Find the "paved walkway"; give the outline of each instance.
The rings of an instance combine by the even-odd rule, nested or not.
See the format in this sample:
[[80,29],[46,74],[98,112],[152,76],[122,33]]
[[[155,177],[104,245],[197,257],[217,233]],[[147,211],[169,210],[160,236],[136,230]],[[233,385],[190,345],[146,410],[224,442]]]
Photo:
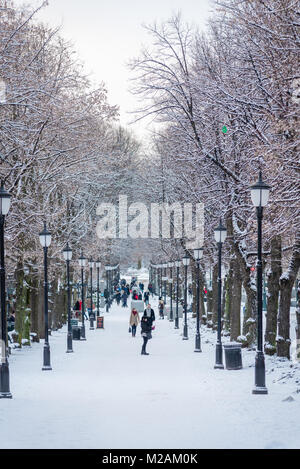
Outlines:
[[202,340],[203,353],[193,353],[194,337],[187,341],[181,339],[181,330],[174,330],[174,324],[166,320],[157,320],[153,338],[148,345],[149,356],[140,356],[141,342],[140,329],[134,339],[128,332],[129,310],[114,305],[110,313],[104,314],[105,330],[87,331],[87,342],[73,341],[74,354],[66,354],[66,327],[50,336],[52,372],[41,372],[43,344],[33,344],[30,349],[14,350],[10,360],[12,400],[0,400],[0,448],[216,448],[236,448],[299,447],[299,398],[292,402],[282,402],[289,390],[269,382],[269,396],[253,396],[251,392],[254,376],[253,363],[254,353],[245,358],[244,369],[237,371],[213,370],[215,333],[204,329]]

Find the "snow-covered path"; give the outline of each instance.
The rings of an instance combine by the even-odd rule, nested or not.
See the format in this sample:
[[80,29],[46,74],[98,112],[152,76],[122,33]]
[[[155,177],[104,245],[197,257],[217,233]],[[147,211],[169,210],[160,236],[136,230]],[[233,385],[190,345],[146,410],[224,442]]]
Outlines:
[[74,354],[66,354],[66,327],[50,336],[52,372],[41,372],[42,344],[34,344],[30,349],[14,350],[10,358],[12,400],[0,400],[1,448],[177,448],[299,448],[300,394],[294,393],[293,400],[284,401],[292,392],[292,386],[273,383],[271,374],[267,375],[268,396],[255,396],[251,394],[254,376],[254,351],[243,355],[243,370],[214,370],[214,342],[215,334],[208,330],[203,330],[202,343],[203,353],[193,353],[194,337],[190,329],[190,340],[184,342],[181,337],[182,329],[174,330],[174,323],[157,320],[153,338],[148,344],[149,356],[140,356],[141,338],[139,329],[135,339],[128,332],[129,309],[124,309],[113,305],[111,312],[105,315],[105,330],[87,331],[87,342],[73,341]]

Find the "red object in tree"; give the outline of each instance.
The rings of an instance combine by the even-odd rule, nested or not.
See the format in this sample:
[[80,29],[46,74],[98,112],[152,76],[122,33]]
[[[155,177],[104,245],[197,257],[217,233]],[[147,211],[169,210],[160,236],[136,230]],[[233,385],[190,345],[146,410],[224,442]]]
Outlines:
[[255,267],[251,267],[250,269],[252,272],[255,271]]

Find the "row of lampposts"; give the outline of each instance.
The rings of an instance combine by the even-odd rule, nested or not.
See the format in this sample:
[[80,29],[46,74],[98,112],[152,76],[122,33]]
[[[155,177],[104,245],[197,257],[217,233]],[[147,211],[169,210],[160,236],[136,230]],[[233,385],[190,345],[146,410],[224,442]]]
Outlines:
[[[260,170],[258,182],[251,187],[251,200],[257,211],[258,236],[257,249],[257,349],[255,361],[255,386],[253,390],[253,394],[267,394],[267,389],[265,385],[265,365],[263,349],[262,300],[262,229],[263,207],[267,205],[270,190],[270,186],[263,182]],[[7,326],[5,302],[6,298],[5,281],[4,222],[10,208],[11,195],[5,191],[3,184],[1,184],[0,193],[0,256],[1,334],[0,340],[1,348],[0,381],[0,398],[11,398],[7,349]],[[43,370],[51,370],[50,351],[48,336],[49,332],[48,323],[48,286],[47,263],[47,252],[51,242],[51,234],[44,223],[44,230],[39,234],[40,242],[44,251],[44,304],[45,326],[45,339],[43,353]],[[226,238],[226,229],[220,221],[219,226],[214,230],[215,238],[218,244],[218,332],[216,348],[216,361],[215,368],[224,368],[222,358],[221,327],[221,293],[222,289],[221,268],[221,259],[222,245]],[[72,347],[70,301],[69,264],[72,257],[72,251],[68,245],[63,251],[67,266],[68,288],[68,325],[67,352],[73,352]],[[183,339],[188,340],[187,315],[187,270],[190,260],[187,255],[183,260],[185,271],[184,310],[184,322]],[[197,327],[195,351],[201,352],[200,323],[199,312],[200,308],[199,275],[198,270],[197,299]],[[164,282],[164,297],[166,301],[166,270],[168,264],[162,264],[152,267],[158,269],[159,297],[162,293],[162,279]],[[179,328],[178,304],[179,267],[182,261],[171,261],[169,265],[170,269],[175,265],[177,269],[176,307],[175,328]],[[81,338],[85,340],[84,311],[83,270],[85,264],[85,259],[82,255],[78,260],[82,270],[82,319]],[[112,283],[108,273],[115,268],[106,265],[108,298],[107,305],[109,305],[112,292]],[[91,279],[91,316],[93,320],[92,275],[93,261],[90,259]],[[199,249],[194,252],[195,260],[199,263],[203,251]],[[162,269],[164,269],[164,277],[162,277]],[[99,311],[98,304],[97,300],[97,311]],[[173,292],[171,287],[171,298]]]
[[[4,239],[4,229],[5,217],[8,213],[10,208],[11,196],[5,189],[2,182],[0,189],[0,296],[1,318],[1,335],[0,339],[1,349],[0,378],[0,398],[13,398],[10,389],[10,383],[7,342],[6,292],[5,285],[5,262]],[[43,363],[42,370],[52,370],[49,340],[48,300],[48,292],[49,288],[48,279],[48,249],[51,244],[51,233],[47,228],[44,221],[44,228],[39,234],[39,238],[44,254],[44,311],[45,337],[43,351]],[[66,246],[63,250],[63,255],[66,262],[67,280],[67,316],[68,320],[67,339],[67,353],[73,353],[73,348],[72,341],[73,337],[71,319],[71,299],[70,276],[70,262],[72,258],[72,250],[67,242]],[[87,260],[82,253],[79,259],[79,264],[81,268],[81,276],[82,322],[80,338],[86,340],[84,319],[85,315],[84,273],[84,269]],[[97,316],[99,316],[99,282],[100,268],[101,264],[99,260],[96,262],[97,272]],[[93,307],[92,294],[92,270],[94,266],[94,262],[90,258],[89,262],[91,277],[91,312],[90,317],[94,319],[92,308]],[[113,270],[119,266],[113,267],[108,267]],[[92,322],[90,328],[94,328]]]
[[[257,348],[255,360],[255,385],[252,392],[254,394],[266,394],[268,393],[265,383],[265,365],[263,347],[263,325],[262,321],[263,299],[262,291],[263,287],[262,268],[262,230],[263,208],[268,202],[271,187],[262,180],[262,175],[260,170],[258,182],[250,187],[252,204],[256,207],[257,215],[258,233],[257,240]],[[221,336],[221,332],[222,288],[222,246],[225,241],[227,235],[227,231],[221,220],[218,226],[214,229],[214,235],[218,248],[218,295],[217,328],[216,357],[214,369],[224,369]],[[173,281],[172,274],[172,269],[175,265],[177,269],[176,282],[176,302],[175,329],[179,328],[178,306],[179,290],[179,269],[182,264],[180,260],[166,264],[151,264],[152,274],[154,279],[156,274],[156,282],[159,286],[159,296],[162,296],[161,279],[166,283],[165,270],[162,278],[162,269],[166,269],[167,264],[170,268],[170,285]],[[201,352],[200,319],[200,263],[203,253],[203,248],[194,249],[194,258],[197,264],[197,314],[196,323],[195,352]],[[188,340],[187,309],[187,271],[190,260],[190,256],[184,256],[182,260],[184,268],[184,315],[183,340]],[[171,309],[173,290],[171,286],[170,291],[170,309]],[[170,320],[173,317],[170,311]]]

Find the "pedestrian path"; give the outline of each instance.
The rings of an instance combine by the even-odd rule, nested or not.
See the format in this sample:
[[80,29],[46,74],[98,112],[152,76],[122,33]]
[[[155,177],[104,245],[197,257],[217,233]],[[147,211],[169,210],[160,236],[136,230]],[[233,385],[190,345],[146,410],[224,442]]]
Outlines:
[[52,372],[42,372],[42,344],[34,344],[30,349],[14,350],[10,360],[12,400],[0,400],[0,448],[172,448],[297,447],[299,440],[297,432],[299,419],[299,402],[283,403],[282,389],[272,387],[268,396],[253,396],[251,392],[253,381],[253,368],[245,367],[240,371],[214,370],[214,344],[203,339],[203,353],[193,353],[193,333],[188,341],[182,341],[181,330],[174,330],[174,324],[166,320],[156,320],[156,328],[147,347],[150,356],[140,356],[142,341],[139,328],[135,339],[128,332],[129,309],[121,308],[114,304],[109,313],[104,313],[104,330],[89,330],[87,322],[87,342],[73,341],[74,354],[66,354],[66,327],[50,336]]

